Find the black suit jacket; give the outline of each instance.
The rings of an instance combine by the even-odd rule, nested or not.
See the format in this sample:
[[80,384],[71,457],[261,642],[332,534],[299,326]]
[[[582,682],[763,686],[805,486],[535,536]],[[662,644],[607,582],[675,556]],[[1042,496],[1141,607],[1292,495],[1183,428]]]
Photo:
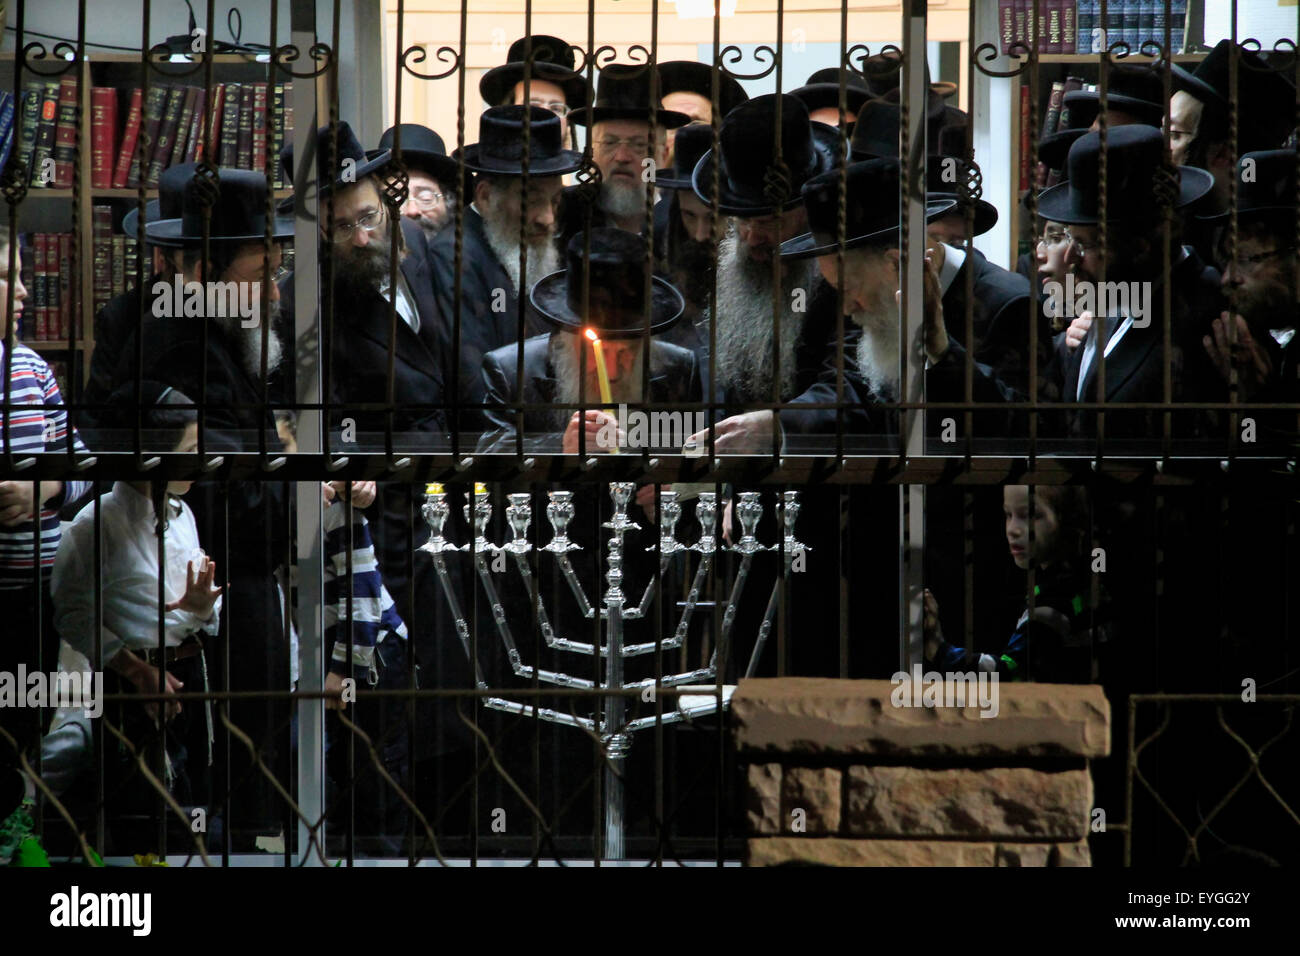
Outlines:
[[[514,403],[544,404],[556,401],[557,379],[548,355],[550,335],[529,338],[524,344],[524,383],[521,389],[516,375],[517,355],[515,346],[507,346],[485,355],[483,367],[485,402],[488,406],[504,406]],[[650,404],[668,404],[699,401],[703,393],[698,366],[694,353],[668,343],[653,341],[652,375],[648,392]],[[524,446],[558,453],[561,436],[574,410],[535,408],[524,411]],[[515,448],[515,416],[509,408],[488,408],[483,412],[484,430],[480,445],[483,450],[509,452]],[[593,405],[599,396],[590,396]]]

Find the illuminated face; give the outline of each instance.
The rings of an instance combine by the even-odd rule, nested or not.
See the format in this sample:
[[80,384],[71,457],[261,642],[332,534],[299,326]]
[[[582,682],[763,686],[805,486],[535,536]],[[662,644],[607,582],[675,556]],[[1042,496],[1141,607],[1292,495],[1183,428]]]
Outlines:
[[[811,121],[822,123],[826,125],[838,128],[840,124],[840,116],[838,106],[822,107],[811,111],[809,117]],[[844,118],[846,123],[856,123],[856,112],[846,107]]]
[[[569,109],[566,102],[563,88],[556,83],[534,77],[530,80],[528,104],[550,110],[561,118],[561,141],[567,137],[567,116]],[[512,92],[511,103],[515,105],[522,105],[524,101],[524,82],[517,83]]]
[[593,156],[606,182],[616,186],[639,188],[644,183],[643,174],[646,159],[654,160],[656,168],[666,168],[668,152],[666,131],[660,126],[658,143],[651,142],[651,124],[638,120],[606,120],[592,126]]
[[1232,309],[1253,324],[1264,327],[1285,322],[1285,317],[1293,314],[1295,299],[1293,292],[1295,268],[1294,238],[1286,239],[1275,236],[1252,235],[1239,237],[1235,258],[1230,260],[1227,254],[1225,241],[1219,255],[1224,267],[1221,283],[1224,293],[1229,296]]
[[[186,427],[184,434],[174,450],[180,453],[187,453],[192,454],[198,450],[198,427],[197,422],[190,422]],[[191,488],[193,484],[192,480],[169,481],[167,488],[169,493],[178,497],[184,496]]]
[[692,190],[679,190],[677,194],[681,223],[689,238],[697,242],[704,242],[710,238],[712,213],[710,207],[701,201]]
[[1049,281],[1064,281],[1065,274],[1070,271],[1067,265],[1067,257],[1071,248],[1071,243],[1066,237],[1065,227],[1061,223],[1047,222],[1035,248],[1035,253],[1038,264],[1040,282],[1045,283]]
[[400,210],[402,216],[427,223],[434,229],[440,228],[445,222],[448,212],[445,194],[437,181],[426,173],[415,170],[408,170],[409,180],[408,197]]
[[[12,286],[13,301],[12,316],[16,319],[21,317],[28,292],[21,278],[22,265],[20,249],[14,249],[15,257],[15,263],[11,282],[8,277],[0,279],[0,340],[6,335],[9,323],[9,316],[3,312]],[[9,251],[7,247],[2,254],[7,257]]]
[[1177,91],[1172,95],[1170,105],[1169,126],[1172,157],[1175,165],[1184,165],[1187,161],[1188,150],[1197,133],[1203,110],[1203,103],[1184,91]]
[[[689,117],[691,124],[701,123],[709,125],[712,121],[712,105],[710,99],[697,93],[684,91],[678,91],[665,95],[661,100],[661,104],[664,109],[681,113]],[[671,160],[676,130],[669,130],[667,134],[668,152]]]
[[1029,538],[1030,519],[1029,506],[1029,486],[1018,485],[1004,487],[1004,512],[1006,536],[1011,555],[1018,568],[1027,569],[1043,565],[1042,556],[1053,554],[1059,532],[1059,522],[1055,513],[1041,493],[1034,495],[1033,528],[1034,541],[1031,549]]
[[526,209],[522,197],[522,179],[515,177],[482,177],[476,185],[475,201],[485,217],[492,221],[511,224],[516,230],[522,216],[524,223],[524,242],[530,245],[554,236],[563,185],[561,176],[536,176],[529,179]]

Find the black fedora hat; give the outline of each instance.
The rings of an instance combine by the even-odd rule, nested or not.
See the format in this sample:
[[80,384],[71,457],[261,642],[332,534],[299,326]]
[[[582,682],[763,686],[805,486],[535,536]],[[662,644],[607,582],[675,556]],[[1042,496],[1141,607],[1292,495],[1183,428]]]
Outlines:
[[[689,190],[693,188],[692,174],[701,157],[713,147],[713,126],[705,124],[691,124],[677,131],[674,146],[672,167],[656,176],[655,185],[661,189]],[[711,184],[705,182],[706,188]]]
[[[1237,148],[1240,153],[1265,150],[1281,146],[1294,127],[1295,84],[1284,74],[1273,69],[1259,54],[1238,44],[1238,125]],[[1179,64],[1171,64],[1171,82],[1174,90],[1185,92],[1205,104],[1200,125],[1212,128],[1211,139],[1226,139],[1228,134],[1228,113],[1232,40],[1225,38],[1218,43],[1191,72]]]
[[[547,322],[558,329],[576,333],[591,325],[603,339],[629,339],[643,336],[646,330],[645,303],[646,280],[649,267],[642,238],[634,234],[614,228],[593,228],[590,233],[578,232],[569,242],[565,250],[566,269],[544,277],[533,285],[530,294],[531,304]],[[650,331],[652,336],[667,330],[680,320],[685,308],[683,297],[672,284],[658,276],[651,276]],[[582,314],[583,274],[588,275],[588,313]],[[590,236],[589,270],[584,255],[585,239]]]
[[[846,191],[845,249],[851,249],[870,243],[885,242],[898,235],[900,209],[899,198],[900,180],[898,159],[882,158],[850,163],[845,170],[836,169],[815,177],[805,184],[802,191],[811,231],[781,243],[780,254],[782,259],[804,259],[833,253],[838,250],[837,230],[841,175],[845,177]],[[954,210],[957,204],[952,198],[938,199],[927,196],[926,220],[931,221]]]
[[[900,84],[901,53],[896,50],[886,50],[868,57],[863,62],[863,71],[868,92],[872,98],[881,98],[898,89]],[[925,65],[927,82],[927,116],[932,120],[940,121],[947,110],[956,108],[946,106],[945,99],[956,93],[956,85],[948,82],[932,82],[927,60]]]
[[[810,113],[818,109],[838,107],[841,71],[832,68],[815,71],[802,86],[788,91],[790,95],[797,97],[806,105]],[[872,95],[864,79],[852,71],[844,71],[845,75],[846,110],[855,114]]]
[[[575,58],[572,46],[558,37],[533,34],[531,53],[533,60],[532,78],[554,83],[563,89],[566,104],[571,110],[585,108],[592,99],[591,87],[585,76],[575,72]],[[526,37],[517,40],[509,47],[506,64],[489,69],[480,80],[479,89],[483,100],[491,106],[512,105],[509,101],[515,86],[524,81],[527,67]]]
[[1080,137],[1086,133],[1094,120],[1098,111],[1096,101],[1084,101],[1062,109],[1060,122],[1055,131],[1040,138],[1036,152],[1037,158],[1050,170],[1062,170],[1070,148]]
[[[658,63],[661,98],[675,92],[691,92],[712,101],[712,67],[698,61],[678,60]],[[724,116],[733,109],[749,99],[749,95],[735,78],[719,70],[719,101],[720,115]]]
[[[966,131],[964,127],[948,127],[939,132],[939,154],[927,157],[926,174],[927,198],[937,200],[952,199],[957,205],[953,211],[964,216],[966,209],[966,203],[956,188],[957,184],[945,178],[950,169],[960,169],[964,158]],[[982,235],[992,229],[998,220],[997,208],[983,198],[973,199],[974,213],[973,236]]]
[[[308,189],[323,181],[318,190],[318,197],[322,200],[334,189],[346,188],[360,181],[365,177],[380,170],[388,164],[391,158],[391,151],[367,153],[346,120],[337,123],[337,155],[334,151],[334,144],[329,125],[317,129],[316,141],[318,180],[305,183]],[[281,163],[291,184],[296,188],[293,146],[288,142],[281,151]],[[292,205],[292,199],[280,203],[281,207]]]
[[[262,240],[265,236],[267,189],[266,179],[262,173],[235,169],[223,169],[219,179],[219,197],[211,208],[209,227],[210,241],[221,242]],[[146,241],[157,244],[192,245],[201,242],[203,229],[202,208],[198,200],[201,183],[192,176],[184,183],[180,216],[146,224]],[[276,216],[271,223],[272,239],[286,239],[294,237],[294,223],[292,218]]]
[[[1164,167],[1164,143],[1161,131],[1145,124],[1132,124],[1109,129],[1107,137],[1107,210],[1104,216],[1099,207],[1098,185],[1101,156],[1101,138],[1099,133],[1086,133],[1072,146],[1067,157],[1066,181],[1045,190],[1038,196],[1038,214],[1045,220],[1071,224],[1093,224],[1104,218],[1108,221],[1155,218],[1158,214],[1155,185],[1159,171]],[[1180,188],[1173,208],[1185,207],[1208,193],[1213,185],[1213,178],[1207,171],[1194,167],[1174,167]]]
[[[401,159],[406,166],[425,172],[449,188],[459,191],[459,164],[447,155],[443,139],[436,131],[420,124],[404,123],[400,125],[401,139]],[[387,129],[380,138],[377,149],[367,151],[367,157],[376,157],[393,149],[396,126]]]
[[[720,162],[718,208],[725,214],[737,216],[759,216],[794,208],[802,202],[800,190],[804,183],[839,164],[841,147],[840,131],[825,124],[810,122],[806,105],[789,94],[781,94],[781,158],[790,170],[790,194],[778,204],[768,192],[768,174],[775,161],[773,146],[775,131],[777,94],[768,94],[750,99],[725,117],[719,131]],[[709,198],[716,153],[711,149],[701,157],[692,174],[693,189],[701,201],[712,204]]]
[[[1296,207],[1297,149],[1292,148],[1249,152],[1239,158],[1237,176],[1237,211],[1239,220],[1270,218],[1284,219],[1294,227]],[[1200,216],[1199,219],[1227,222],[1230,212],[1224,211],[1211,216]]]
[[[147,201],[145,208],[145,225],[164,219],[180,218],[182,211],[184,186],[193,176],[198,163],[191,162],[174,165],[164,170],[159,179],[158,198]],[[139,207],[134,205],[124,216],[122,223],[122,232],[129,237],[136,237],[138,229]],[[154,245],[169,247],[179,246],[183,244],[175,241],[153,241]]]
[[657,103],[651,104],[651,71],[648,64],[630,64],[610,63],[601,70],[592,107],[570,113],[570,122],[584,126],[592,126],[601,121],[627,119],[649,122],[653,112],[658,126],[673,130],[690,122],[690,118],[683,113],[664,109]]
[[[1163,81],[1159,70],[1151,66],[1136,64],[1119,64],[1112,67],[1108,75],[1107,104],[1108,110],[1119,110],[1136,116],[1141,122],[1157,127],[1161,126],[1165,113],[1163,97]],[[1095,90],[1075,90],[1065,94],[1062,108],[1068,108],[1073,116],[1076,110],[1091,114],[1087,126],[1091,124],[1100,108],[1100,92]]]
[[[582,166],[582,155],[576,151],[563,148],[560,117],[549,110],[534,106],[508,105],[489,108],[480,117],[480,140],[453,153],[453,159],[464,158],[465,168],[471,172],[502,176],[522,176],[526,164],[530,175],[553,176],[575,171]],[[529,119],[528,151],[525,156],[524,131],[526,115]]]

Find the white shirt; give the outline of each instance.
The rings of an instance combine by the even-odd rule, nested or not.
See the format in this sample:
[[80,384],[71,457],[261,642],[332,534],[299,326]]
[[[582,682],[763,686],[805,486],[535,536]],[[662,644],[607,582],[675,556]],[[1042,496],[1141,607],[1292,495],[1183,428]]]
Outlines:
[[[1076,394],[1076,401],[1082,401],[1090,368],[1095,358],[1097,339],[1096,331],[1099,324],[1095,322],[1088,331],[1081,362]],[[1131,316],[1125,315],[1116,329],[1112,331],[1106,345],[1104,356],[1108,358],[1120,340],[1134,324]]]
[[945,297],[963,264],[966,257],[965,250],[943,242],[944,250],[944,261],[940,268],[939,281],[941,295]]
[[[420,328],[418,311],[413,297],[402,274],[399,269],[398,274],[398,284],[396,309],[399,315],[414,332],[418,333]],[[389,278],[387,274],[381,280],[379,292],[382,297],[389,300]]]
[[[124,646],[137,651],[158,647],[158,546],[152,501],[120,480],[100,501],[101,534],[99,562],[102,600],[102,661],[107,664]],[[62,638],[93,662],[95,618],[95,573],[94,502],[81,509],[63,536],[58,549],[52,579],[55,624]],[[187,587],[187,562],[199,558],[199,541],[192,511],[179,499],[171,498],[172,513],[164,535],[166,563],[164,595],[167,603],[181,599]],[[197,630],[216,635],[221,602],[219,597],[207,621],[179,608],[164,614],[166,645],[175,646]]]

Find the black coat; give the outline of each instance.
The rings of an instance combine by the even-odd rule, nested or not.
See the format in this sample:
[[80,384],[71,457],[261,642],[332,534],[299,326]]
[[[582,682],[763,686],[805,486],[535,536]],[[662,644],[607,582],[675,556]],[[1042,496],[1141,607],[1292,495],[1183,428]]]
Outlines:
[[[141,293],[139,288],[134,288],[109,300],[96,314],[94,326],[94,346],[90,362],[89,380],[83,393],[83,400],[90,405],[106,405],[114,390],[134,378],[121,379],[122,350],[127,340],[133,340],[141,312]],[[81,428],[85,430],[101,424],[108,409],[90,409],[83,413]],[[144,288],[150,289],[163,277],[153,273],[146,281]],[[145,305],[144,320],[147,324],[151,317],[152,294]]]
[[[482,371],[486,404],[500,406],[522,402],[535,406],[556,401],[557,381],[548,355],[550,335],[532,337],[524,343],[524,384],[521,390],[516,376],[517,354],[515,345],[501,348],[485,356]],[[652,373],[648,394],[650,404],[668,404],[699,401],[703,393],[699,367],[693,352],[656,340],[653,344]],[[524,446],[558,451],[560,439],[573,410],[533,407],[524,412]],[[504,452],[513,450],[516,432],[514,415],[508,410],[488,408],[483,413],[484,430],[480,448]],[[599,396],[590,396],[593,405],[599,401]]]
[[[435,299],[443,321],[444,355],[448,360],[456,353],[458,361],[448,364],[443,378],[449,395],[456,388],[462,402],[482,402],[482,357],[496,349],[519,340],[519,294],[510,277],[487,241],[482,217],[473,209],[468,207],[462,212],[463,228],[460,299],[458,308],[455,296],[455,230],[446,228],[432,241],[430,250]],[[524,315],[524,339],[550,329],[526,303]],[[459,353],[454,352],[454,325],[458,315],[460,324]],[[529,284],[543,277],[529,275]],[[471,413],[462,418],[467,421],[478,417]]]

